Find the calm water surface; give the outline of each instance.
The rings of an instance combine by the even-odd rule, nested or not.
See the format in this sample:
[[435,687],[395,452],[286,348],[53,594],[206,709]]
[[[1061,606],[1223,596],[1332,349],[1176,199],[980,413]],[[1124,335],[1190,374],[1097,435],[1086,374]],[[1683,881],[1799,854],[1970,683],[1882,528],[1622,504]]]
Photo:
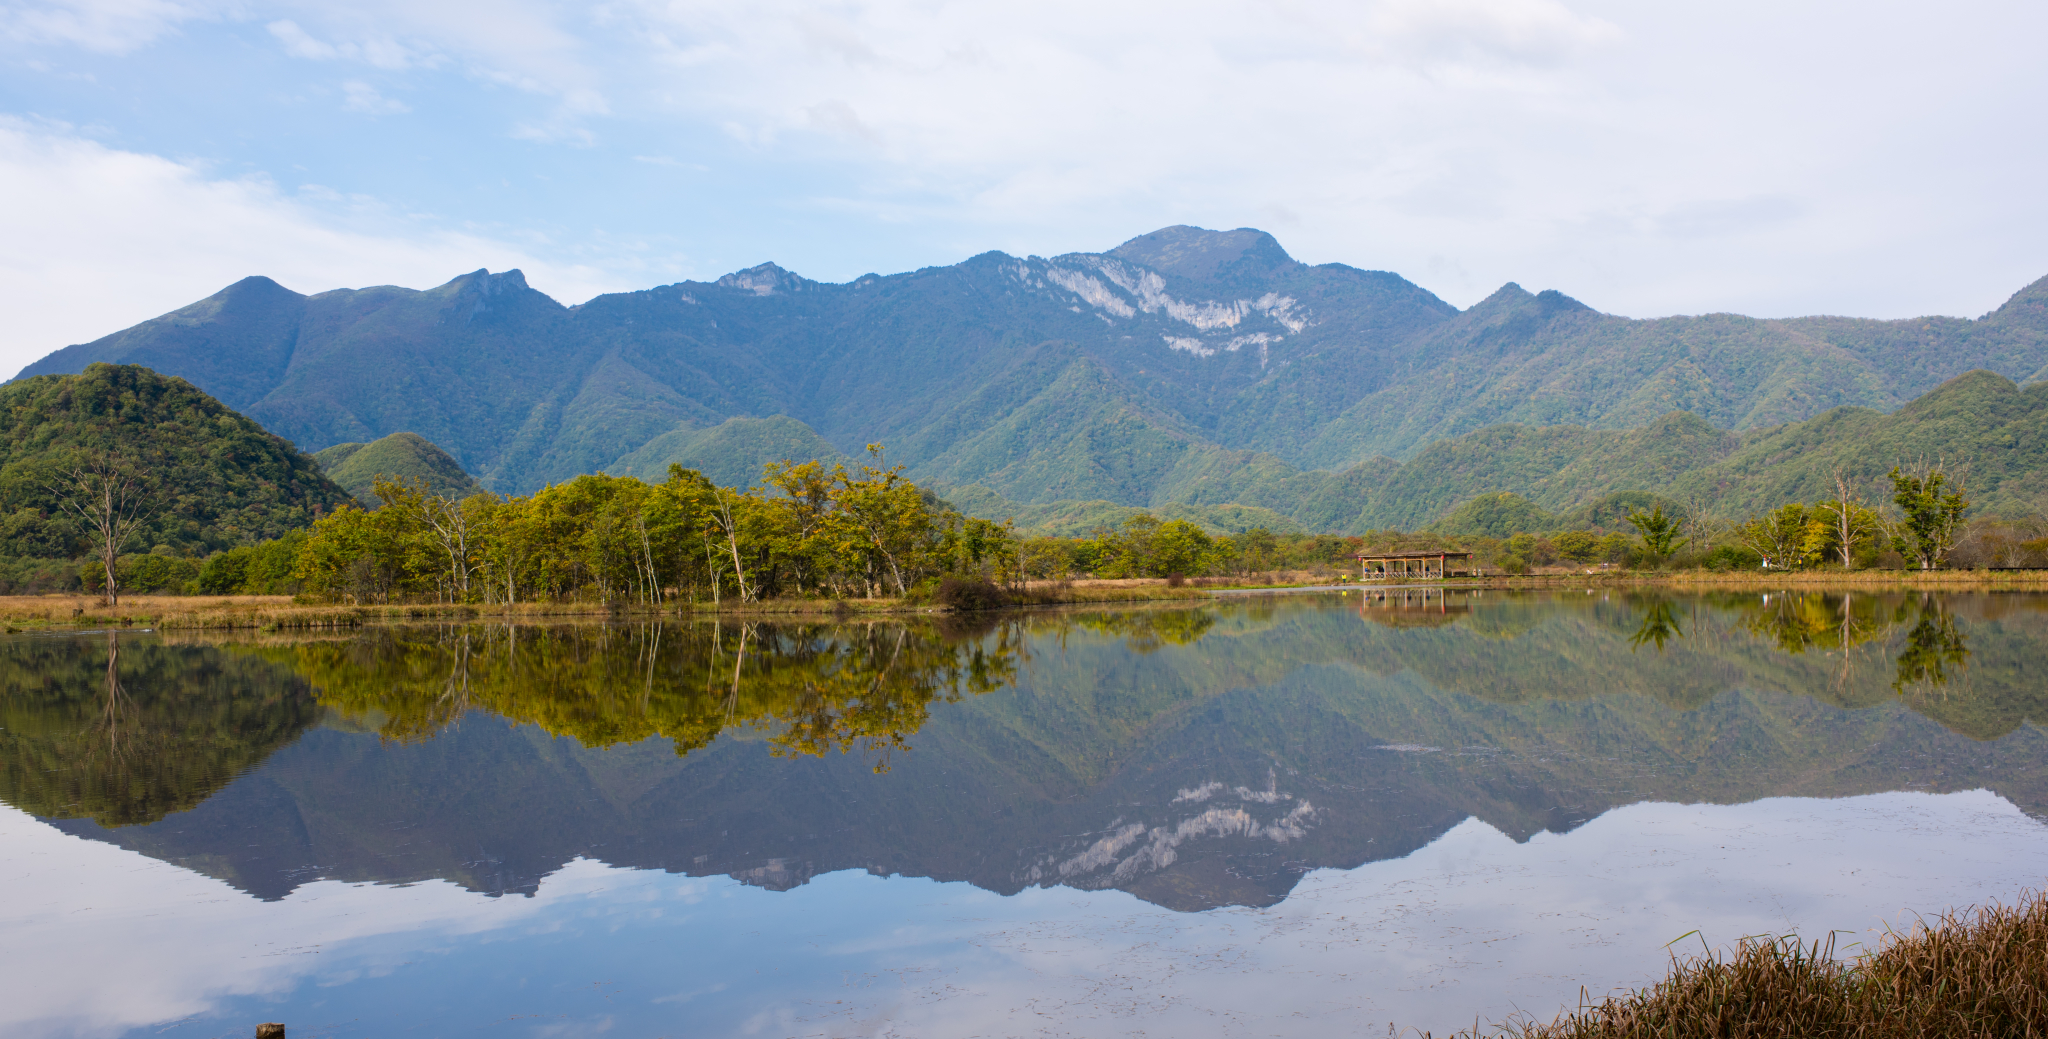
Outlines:
[[2010,897],[2048,881],[2048,596],[1349,595],[1235,596],[1201,607],[896,623],[407,627],[331,639],[199,638],[138,633],[6,637],[0,651],[0,1035],[243,1037],[269,1019],[302,1036],[1343,1036],[1537,1016],[1661,975],[1675,937],[1684,949],[1794,931],[1852,946],[1920,911]]

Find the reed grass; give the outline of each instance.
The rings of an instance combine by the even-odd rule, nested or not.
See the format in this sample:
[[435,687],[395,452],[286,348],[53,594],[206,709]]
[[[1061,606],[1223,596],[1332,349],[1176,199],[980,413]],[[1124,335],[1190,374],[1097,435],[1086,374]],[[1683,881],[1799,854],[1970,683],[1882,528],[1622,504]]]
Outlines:
[[1902,931],[1887,931],[1875,951],[1846,961],[1835,957],[1832,942],[1804,944],[1796,937],[1745,939],[1726,957],[1711,953],[1674,963],[1670,976],[1654,986],[1583,1007],[1548,1024],[1522,1024],[1492,1034],[1513,1039],[1767,1039],[1790,1036],[1823,1039],[1929,1039],[2048,1036],[2048,894],[2027,893],[2013,906],[1994,905],[1949,912]]

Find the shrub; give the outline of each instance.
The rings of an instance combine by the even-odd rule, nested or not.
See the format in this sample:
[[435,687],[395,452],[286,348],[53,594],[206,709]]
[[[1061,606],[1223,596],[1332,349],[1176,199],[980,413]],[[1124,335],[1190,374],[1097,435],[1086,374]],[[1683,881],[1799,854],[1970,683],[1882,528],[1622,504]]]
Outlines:
[[934,602],[950,610],[962,611],[995,609],[1009,604],[1009,598],[1002,589],[990,581],[976,577],[946,576],[941,579],[933,595]]
[[1760,568],[1762,560],[1758,554],[1748,548],[1732,545],[1723,545],[1715,548],[1704,557],[1702,564],[1705,568],[1721,572],[1737,570],[1751,570]]
[[[122,593],[187,594],[192,591],[200,572],[199,564],[195,560],[159,554],[125,555],[117,558],[115,572]],[[79,566],[80,585],[87,591],[100,592],[104,583],[104,573],[100,562],[88,560]]]

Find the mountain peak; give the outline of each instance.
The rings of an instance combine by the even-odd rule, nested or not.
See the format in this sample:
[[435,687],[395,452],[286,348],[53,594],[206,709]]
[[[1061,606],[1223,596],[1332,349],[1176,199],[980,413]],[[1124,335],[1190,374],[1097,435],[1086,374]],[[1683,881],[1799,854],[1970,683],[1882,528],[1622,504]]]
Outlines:
[[303,298],[300,294],[285,287],[269,277],[261,275],[252,275],[237,281],[221,290],[211,298],[245,297],[274,298]]
[[1162,272],[1199,281],[1213,280],[1223,274],[1264,274],[1292,266],[1296,263],[1270,234],[1250,227],[1226,231],[1215,231],[1187,225],[1175,225],[1130,239],[1108,253]]
[[508,291],[529,289],[521,270],[515,269],[494,273],[484,267],[475,271],[460,275],[431,291],[438,294],[458,296],[472,291],[485,297]]
[[780,267],[772,261],[728,274],[717,279],[716,285],[750,291],[760,296],[799,290],[806,284],[806,280]]

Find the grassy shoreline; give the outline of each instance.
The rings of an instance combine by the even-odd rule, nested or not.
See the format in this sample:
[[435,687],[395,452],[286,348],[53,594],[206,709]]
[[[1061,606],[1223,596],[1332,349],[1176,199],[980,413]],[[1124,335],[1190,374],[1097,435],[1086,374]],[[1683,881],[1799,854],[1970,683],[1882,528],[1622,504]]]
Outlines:
[[1968,570],[1908,570],[1721,572],[1698,570],[1676,571],[1617,570],[1553,572],[1468,578],[1363,581],[1339,575],[1278,582],[1246,582],[1211,579],[1200,586],[1207,591],[1288,590],[1298,588],[1388,589],[1401,588],[1501,589],[1664,588],[1686,591],[1851,591],[1874,590],[1907,591],[2048,591],[2048,570],[2004,571]]
[[[426,621],[687,616],[723,616],[743,618],[804,618],[951,613],[943,606],[900,599],[785,599],[749,604],[707,602],[621,606],[589,602],[531,603],[509,605],[415,604],[367,605],[302,603],[285,596],[124,596],[119,608],[109,608],[88,594],[0,596],[0,624],[9,630],[126,627],[176,629],[345,629],[377,624]],[[1277,592],[1324,588],[1359,589],[1543,590],[1588,588],[1665,589],[1689,592],[1874,591],[1909,592],[2048,591],[2048,571],[1786,571],[1767,573],[1608,570],[1421,581],[1360,581],[1345,575],[1318,576],[1308,572],[1273,573],[1260,580],[1198,579],[1176,586],[1162,578],[1033,582],[1008,594],[999,609],[1206,601],[1218,592]]]
[[[788,599],[749,604],[672,603],[659,606],[575,602],[504,604],[410,604],[366,605],[301,603],[287,596],[123,596],[119,607],[107,607],[89,594],[0,597],[0,624],[8,631],[66,629],[143,628],[173,630],[328,630],[429,621],[545,620],[666,617],[821,618],[890,615],[935,615],[949,612],[945,607],[898,599]],[[1194,587],[1170,587],[1162,580],[1146,582],[1085,582],[1029,588],[1016,595],[1004,608],[1207,601],[1206,593]]]
[[1668,977],[1652,986],[1583,1006],[1547,1024],[1523,1022],[1492,1031],[1458,1033],[1464,1039],[1485,1035],[1508,1039],[1701,1039],[1724,1037],[1813,1037],[1870,1039],[2048,1035],[2048,895],[2029,891],[2010,907],[1995,904],[1944,913],[1881,937],[1875,949],[1847,961],[1835,958],[1833,944],[1804,945],[1794,936],[1745,938],[1729,956],[1710,954],[1674,962]]

